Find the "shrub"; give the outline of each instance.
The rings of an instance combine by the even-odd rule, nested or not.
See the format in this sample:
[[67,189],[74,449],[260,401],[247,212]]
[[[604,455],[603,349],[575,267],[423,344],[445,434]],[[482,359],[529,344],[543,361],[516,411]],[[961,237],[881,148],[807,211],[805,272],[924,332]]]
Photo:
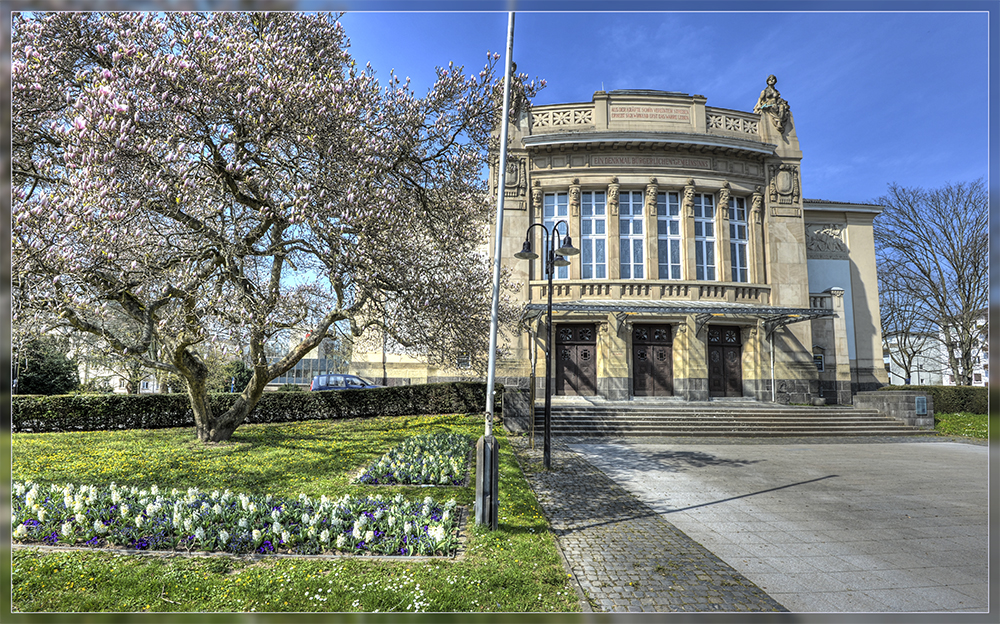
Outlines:
[[[485,411],[485,384],[481,382],[450,382],[442,383],[357,390],[336,390],[317,392],[266,392],[245,422],[250,423],[271,423],[329,419],[452,413],[476,413]],[[194,426],[194,419],[187,394],[124,395],[116,394],[102,395],[12,396],[12,432],[46,432],[160,428]],[[209,394],[209,403],[213,411],[226,411],[238,397],[235,393]]]
[[984,387],[962,386],[911,386],[885,386],[879,389],[885,391],[918,391],[926,393],[933,398],[934,412],[939,413],[958,413],[965,412],[975,414],[988,414],[988,390]]

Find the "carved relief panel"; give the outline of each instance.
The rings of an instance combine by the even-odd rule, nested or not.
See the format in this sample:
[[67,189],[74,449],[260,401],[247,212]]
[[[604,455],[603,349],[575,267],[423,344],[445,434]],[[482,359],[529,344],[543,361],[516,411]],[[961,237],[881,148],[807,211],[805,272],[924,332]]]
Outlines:
[[800,178],[798,166],[786,163],[768,165],[768,197],[772,216],[801,216],[800,203]]
[[805,224],[807,258],[820,259],[845,259],[849,256],[846,238],[846,224]]

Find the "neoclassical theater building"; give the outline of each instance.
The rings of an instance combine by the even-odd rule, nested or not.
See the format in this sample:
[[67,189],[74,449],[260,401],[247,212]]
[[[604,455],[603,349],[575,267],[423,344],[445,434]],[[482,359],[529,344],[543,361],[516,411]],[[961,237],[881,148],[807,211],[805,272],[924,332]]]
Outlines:
[[659,396],[700,402],[720,396],[792,403],[851,403],[852,394],[887,384],[882,355],[872,223],[879,206],[803,198],[807,179],[790,105],[781,97],[773,75],[750,112],[711,107],[704,96],[653,90],[597,91],[590,102],[523,107],[513,112],[505,180],[502,261],[521,288],[516,295],[524,313],[519,333],[507,337],[511,355],[498,363],[497,379],[526,386],[535,360],[537,389],[543,389],[546,302],[549,295],[542,228],[534,226],[528,237],[538,260],[517,259],[532,223],[551,228],[562,220],[580,254],[568,257],[568,266],[555,266],[552,291],[555,375],[554,395],[591,395],[617,401]]

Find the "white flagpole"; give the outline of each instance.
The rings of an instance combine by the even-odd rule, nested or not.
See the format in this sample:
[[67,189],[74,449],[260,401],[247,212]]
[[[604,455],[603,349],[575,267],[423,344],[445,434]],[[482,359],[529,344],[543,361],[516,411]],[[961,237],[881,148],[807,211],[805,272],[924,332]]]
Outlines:
[[514,24],[514,12],[509,13],[501,126],[497,186],[497,204],[492,305],[488,372],[486,394],[485,434],[477,443],[476,457],[477,461],[476,481],[475,524],[485,525],[494,530],[498,528],[498,484],[499,480],[498,443],[492,432],[492,424],[495,398],[494,394],[498,323],[498,315],[503,233],[503,214],[510,94],[512,78],[511,73]]

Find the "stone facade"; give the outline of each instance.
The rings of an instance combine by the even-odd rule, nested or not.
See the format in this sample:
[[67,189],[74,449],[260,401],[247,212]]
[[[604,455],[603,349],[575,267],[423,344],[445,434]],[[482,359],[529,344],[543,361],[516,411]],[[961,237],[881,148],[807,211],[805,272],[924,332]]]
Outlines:
[[[506,337],[513,354],[498,366],[497,378],[527,388],[533,354],[537,359],[536,383],[541,397],[545,366],[545,310],[550,294],[553,306],[555,394],[595,395],[613,400],[705,400],[720,397],[799,403],[850,403],[852,394],[884,385],[872,223],[880,207],[804,199],[802,158],[791,108],[777,90],[771,76],[752,113],[709,107],[704,96],[649,90],[597,91],[590,102],[535,106],[512,123],[504,197],[503,264],[523,286],[517,294],[532,332]],[[559,222],[559,239],[568,234],[580,253],[555,270],[551,294],[545,270],[546,239],[543,233]],[[515,259],[527,237],[538,260]],[[491,197],[496,197],[496,172],[491,172]]]

